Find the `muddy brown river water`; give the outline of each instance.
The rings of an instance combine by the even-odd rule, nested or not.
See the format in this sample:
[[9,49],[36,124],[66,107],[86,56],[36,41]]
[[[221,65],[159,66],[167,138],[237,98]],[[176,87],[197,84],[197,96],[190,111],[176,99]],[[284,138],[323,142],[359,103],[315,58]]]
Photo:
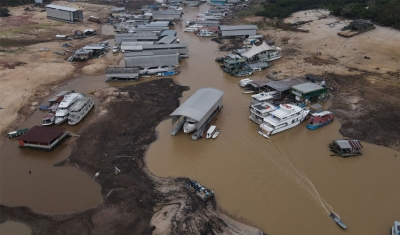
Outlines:
[[[223,73],[214,59],[224,53],[218,53],[218,45],[207,38],[199,38],[193,34],[181,32],[182,26],[179,22],[175,27],[181,42],[189,42],[189,59],[184,59],[180,66],[181,73],[174,78],[176,82],[191,88],[183,94],[182,103],[201,87],[214,87],[224,91],[223,103],[224,107],[218,115],[216,124],[221,130],[220,136],[215,140],[202,139],[197,141],[192,141],[190,136],[181,132],[176,136],[171,136],[171,120],[162,121],[157,128],[157,139],[149,148],[146,154],[146,162],[151,172],[160,177],[188,177],[196,180],[214,190],[219,209],[241,221],[257,227],[270,234],[324,234],[329,235],[344,233],[328,216],[328,211],[335,211],[348,226],[347,234],[388,234],[394,219],[400,220],[400,188],[398,184],[400,177],[400,155],[393,150],[365,143],[362,156],[351,158],[330,157],[327,145],[332,139],[342,138],[338,131],[340,124],[338,120],[323,128],[313,131],[306,129],[305,122],[299,126],[266,139],[255,132],[259,127],[248,118],[249,114],[250,95],[242,95],[242,90],[237,84],[240,79]],[[83,173],[74,167],[53,167],[54,164],[68,157],[71,149],[68,141],[64,141],[51,152],[18,148],[15,140],[6,140],[0,149],[1,203],[10,206],[24,205],[43,212],[59,213],[83,210],[97,206],[101,201],[100,186],[88,175]],[[62,86],[58,90],[72,89],[86,93],[91,90],[106,86],[103,76],[84,76],[73,80]],[[43,113],[37,110],[21,127],[39,125]],[[203,5],[198,8],[190,8],[182,17],[194,19],[195,13],[207,10],[208,5]],[[78,132],[84,123],[72,127],[62,125],[73,132]],[[257,72],[252,78],[264,78],[264,72]],[[84,122],[99,109],[97,100],[96,106]]]

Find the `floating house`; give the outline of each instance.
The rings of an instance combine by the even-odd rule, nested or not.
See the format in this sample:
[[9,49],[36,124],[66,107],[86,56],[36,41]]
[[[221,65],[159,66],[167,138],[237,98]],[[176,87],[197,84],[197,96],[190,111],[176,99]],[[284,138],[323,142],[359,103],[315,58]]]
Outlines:
[[152,14],[152,16],[153,20],[164,21],[173,21],[180,20],[183,13],[181,11],[169,10],[160,10],[158,11],[154,11]]
[[75,51],[73,59],[75,60],[79,60],[83,61],[88,60],[91,58],[92,58],[93,50],[80,49]]
[[126,81],[138,80],[139,78],[139,67],[123,68],[125,67],[115,67],[113,68],[106,68],[106,82]]
[[279,81],[269,80],[268,83],[264,87],[272,91],[278,91],[281,95],[286,93],[290,93],[291,87],[295,85],[304,83],[309,82],[304,78],[288,78],[290,79],[278,80]]
[[128,67],[140,67],[144,68],[144,67],[165,66],[178,66],[179,64],[179,54],[169,54],[165,55],[155,55],[143,56],[129,57],[125,57],[125,66]]
[[361,141],[355,140],[345,140],[339,139],[341,140],[335,140],[331,142],[328,146],[333,153],[334,151],[334,155],[345,157],[355,156],[362,155],[361,151],[360,151],[363,147],[360,142]]
[[72,23],[77,22],[82,22],[83,20],[83,12],[84,11],[73,8],[62,6],[51,4],[47,5],[46,4],[46,8],[47,18],[48,18],[56,20],[68,22]]
[[171,135],[176,135],[186,122],[191,122],[194,127],[193,129],[195,132],[192,136],[192,140],[197,140],[205,130],[206,126],[211,122],[218,112],[222,107],[222,99],[224,92],[215,88],[202,88],[199,89],[172,113],[169,115],[172,119],[172,125],[178,122],[171,132]]
[[292,90],[291,91],[297,101],[302,102],[308,101],[315,102],[319,100],[323,100],[327,98],[328,96],[328,91],[326,87],[323,87],[316,83],[308,82],[306,83],[300,84],[292,86]]
[[229,25],[231,26],[225,25],[220,25],[219,28],[219,36],[222,37],[237,36],[241,36],[245,37],[252,36],[256,35],[256,30],[258,29],[257,25]]
[[241,53],[241,56],[246,57],[249,63],[255,62],[262,61],[260,62],[271,61],[276,60],[282,57],[281,51],[281,47],[271,46],[269,45],[264,41],[260,46],[253,45],[252,48],[245,52]]
[[170,36],[177,36],[177,32],[174,30],[165,30],[160,34],[160,39],[161,37]]
[[197,182],[193,180],[186,182],[185,187],[186,189],[193,193],[203,201],[205,202],[212,198],[214,196],[214,192],[204,187],[200,184]]
[[24,147],[35,148],[41,149],[50,150],[67,136],[68,134],[64,128],[56,127],[35,126],[23,135],[17,138],[20,147]]
[[116,45],[120,45],[123,41],[129,41],[129,39],[130,39],[138,41],[158,41],[159,38],[156,33],[150,32],[142,32],[138,33],[115,34],[115,43]]
[[161,50],[159,51],[166,50],[174,50],[179,52],[180,57],[188,57],[188,44],[186,43],[175,43],[171,44],[163,44],[147,45],[143,45],[142,48],[143,51],[148,51]]

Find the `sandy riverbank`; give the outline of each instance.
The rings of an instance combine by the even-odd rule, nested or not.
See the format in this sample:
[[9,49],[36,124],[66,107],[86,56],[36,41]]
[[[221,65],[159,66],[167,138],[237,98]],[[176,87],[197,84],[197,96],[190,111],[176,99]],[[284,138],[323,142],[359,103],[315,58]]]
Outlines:
[[[71,55],[64,49],[75,50],[85,45],[102,41],[110,37],[101,34],[101,25],[87,20],[88,15],[97,15],[103,20],[107,17],[112,6],[107,6],[81,3],[54,2],[58,4],[83,9],[85,18],[83,22],[72,24],[46,19],[46,12],[41,12],[39,8],[35,8],[31,11],[24,11],[26,6],[8,8],[13,16],[0,18],[0,67],[0,81],[2,85],[0,89],[0,134],[0,144],[9,131],[13,131],[30,114],[36,109],[39,102],[42,98],[50,94],[64,81],[77,76],[81,71],[90,74],[101,74],[109,64],[116,64],[123,57],[119,56],[109,56],[91,60],[87,62],[77,62],[71,63],[64,60]],[[71,36],[75,30],[83,30],[91,28],[97,31],[99,35],[82,39],[63,41],[56,40],[54,35],[59,34]],[[61,43],[67,43],[72,46],[67,48],[61,47]],[[66,55],[57,55],[52,51],[64,52]],[[50,51],[39,51],[45,47]]]

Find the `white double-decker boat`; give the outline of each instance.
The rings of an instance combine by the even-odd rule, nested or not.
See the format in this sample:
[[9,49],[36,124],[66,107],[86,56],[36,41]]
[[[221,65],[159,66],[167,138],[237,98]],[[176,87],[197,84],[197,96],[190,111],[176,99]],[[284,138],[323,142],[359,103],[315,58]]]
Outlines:
[[267,138],[271,135],[281,132],[294,127],[300,124],[306,117],[310,110],[305,110],[297,106],[290,104],[280,104],[280,108],[270,113],[270,115],[264,118],[263,122],[260,126],[258,133],[263,136]]
[[84,95],[79,93],[71,93],[69,94],[64,96],[64,99],[63,99],[58,107],[57,112],[56,110],[55,124],[61,124],[66,121],[67,121],[70,107],[79,99],[84,97]]
[[74,105],[70,108],[70,111],[68,119],[68,124],[70,125],[74,125],[80,122],[88,113],[92,108],[94,106],[94,102],[92,98],[80,98],[82,99],[78,99]]

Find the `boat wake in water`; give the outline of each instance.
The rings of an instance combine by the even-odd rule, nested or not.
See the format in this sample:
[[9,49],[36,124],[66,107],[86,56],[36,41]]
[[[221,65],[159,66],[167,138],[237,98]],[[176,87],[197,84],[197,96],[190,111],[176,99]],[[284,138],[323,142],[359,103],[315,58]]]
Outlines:
[[258,155],[251,155],[248,157],[256,158],[257,161],[264,165],[268,166],[264,159],[266,159],[274,165],[276,169],[283,173],[284,178],[290,181],[295,182],[295,186],[300,189],[300,191],[313,200],[315,204],[321,208],[325,212],[329,215],[333,210],[331,206],[319,195],[318,191],[310,179],[294,165],[290,158],[286,155],[284,151],[278,146],[272,142],[268,143],[268,148],[260,147],[252,142],[241,139],[239,141],[248,146],[255,149],[259,152],[264,154]]

